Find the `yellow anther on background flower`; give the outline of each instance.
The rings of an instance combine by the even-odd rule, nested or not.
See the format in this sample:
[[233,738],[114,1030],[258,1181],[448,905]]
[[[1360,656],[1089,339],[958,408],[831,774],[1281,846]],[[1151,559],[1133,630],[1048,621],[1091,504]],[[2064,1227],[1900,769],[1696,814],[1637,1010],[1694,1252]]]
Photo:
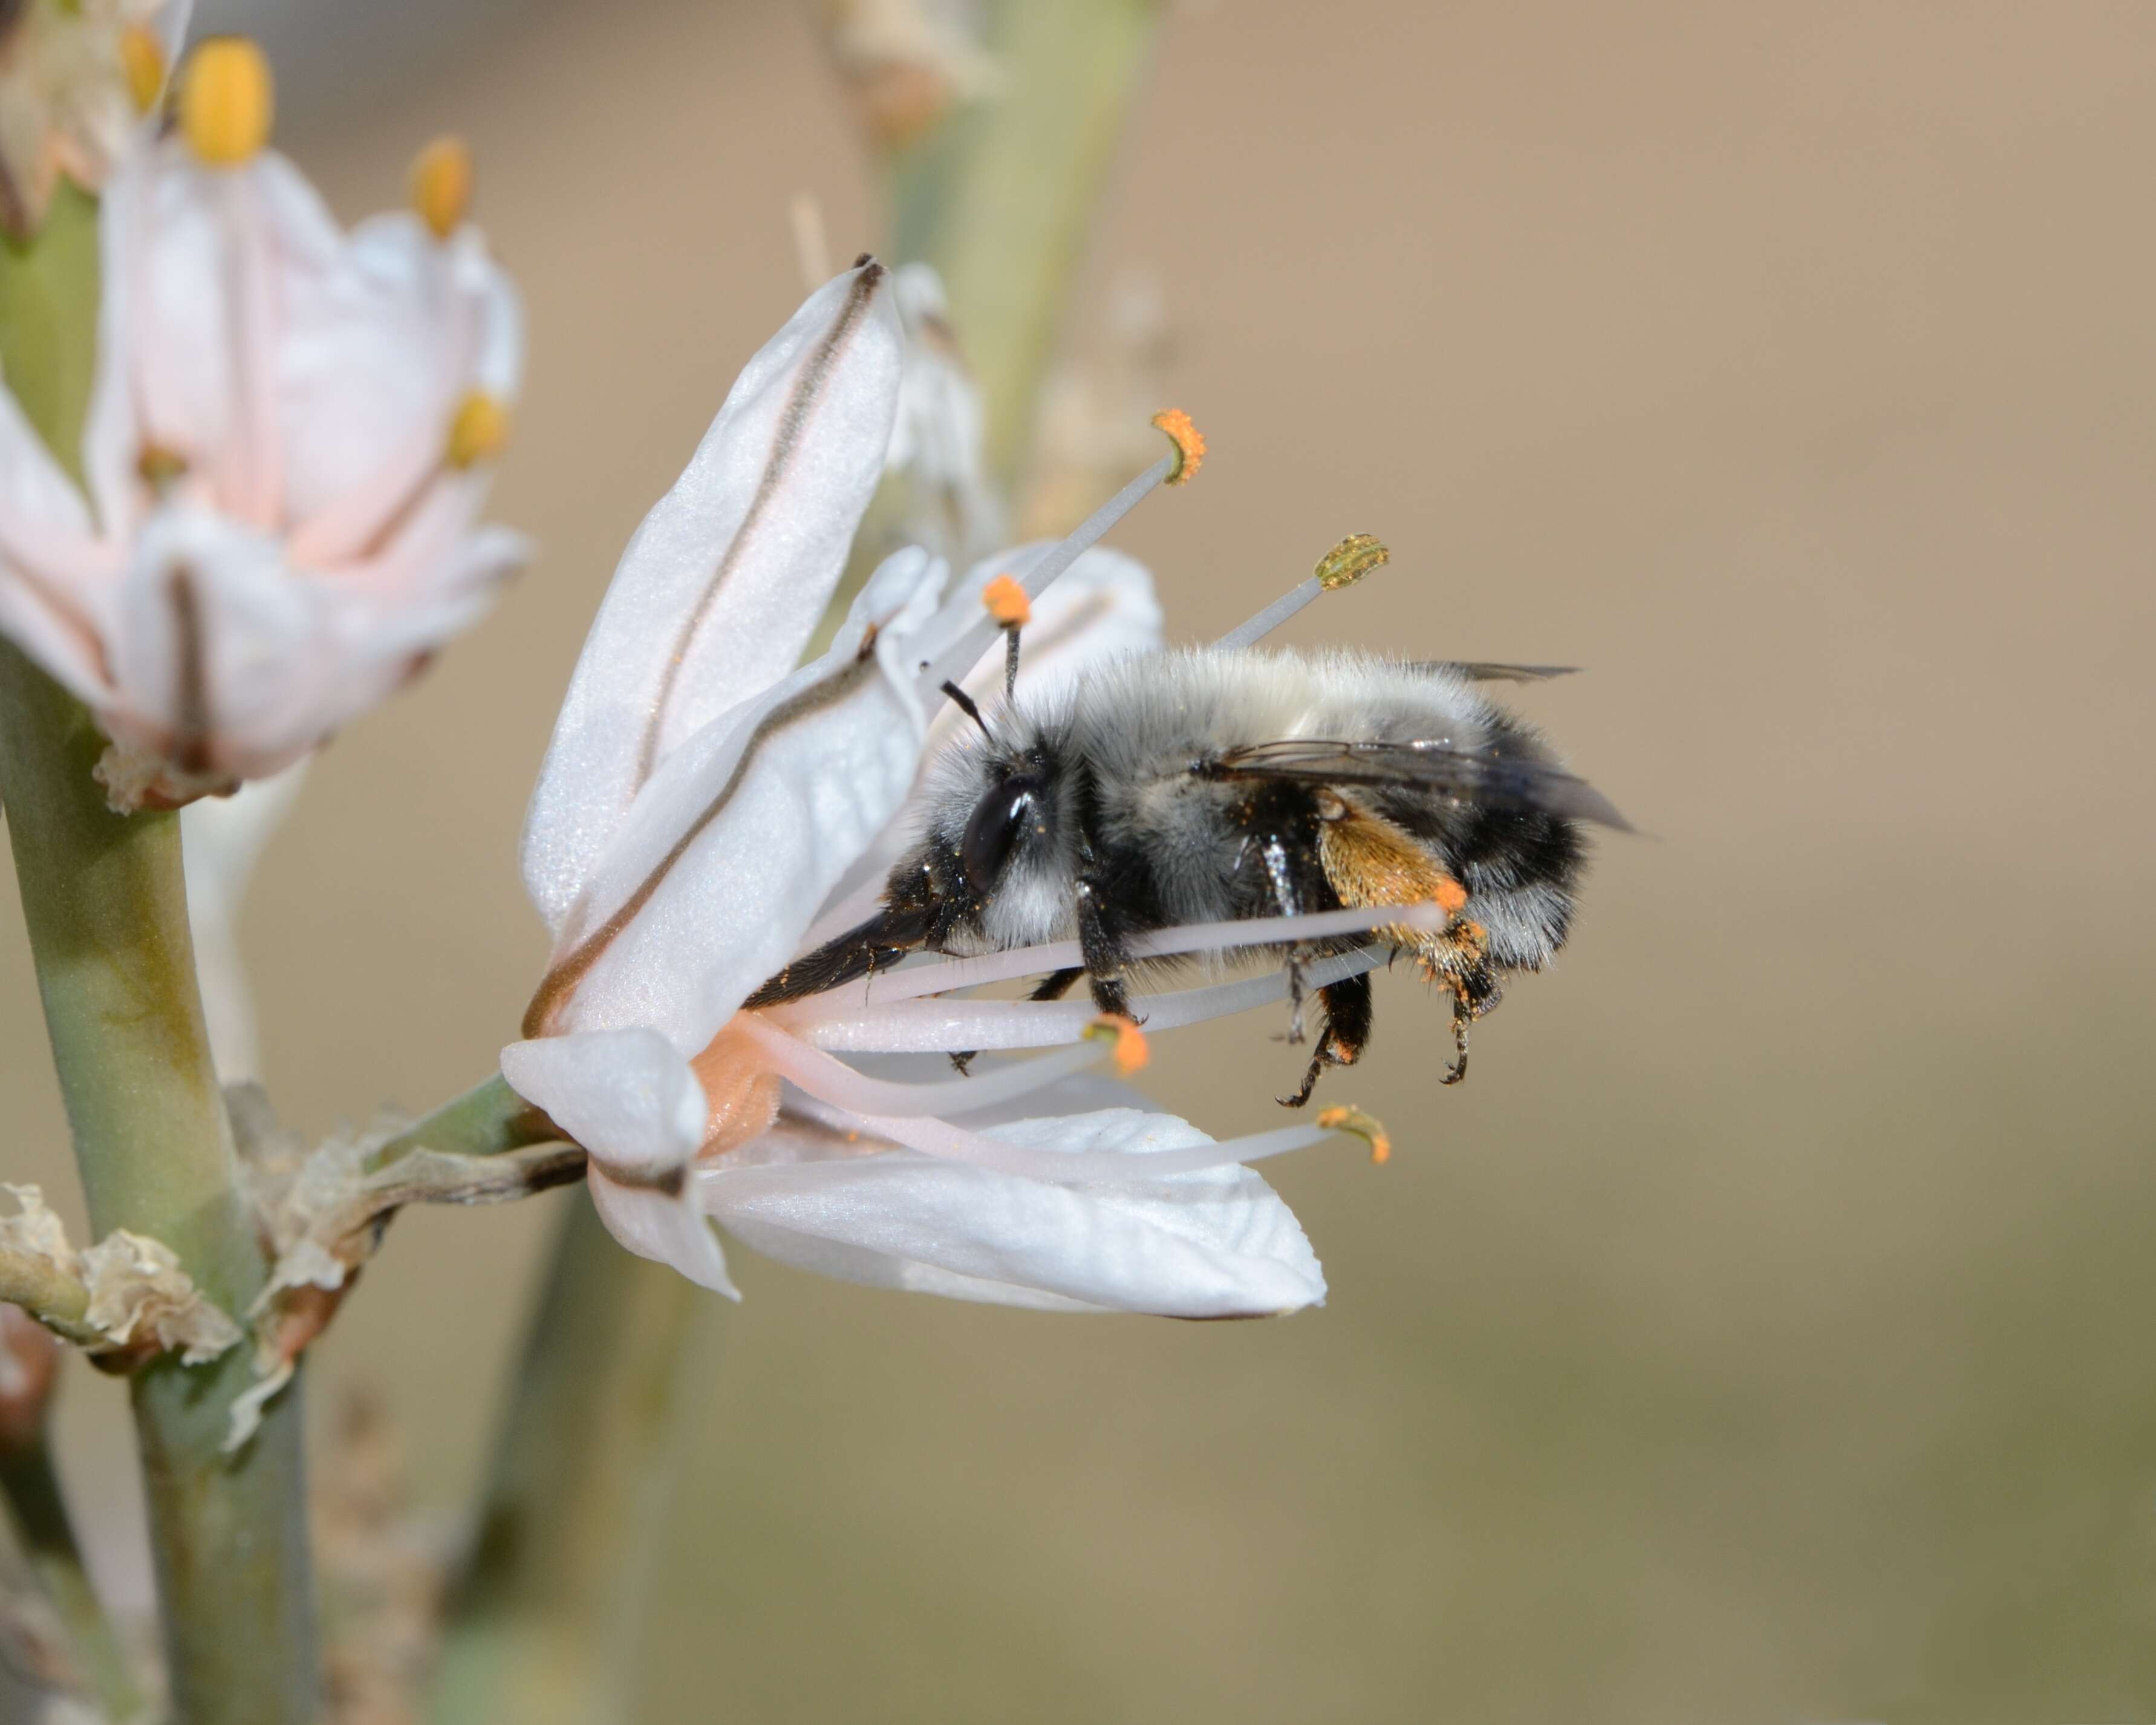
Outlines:
[[136,463],[137,475],[153,493],[161,495],[186,475],[189,466],[185,458],[177,451],[153,442],[145,442],[139,450]]
[[1353,534],[1341,540],[1316,566],[1314,576],[1325,591],[1335,591],[1354,583],[1373,570],[1389,562],[1390,553],[1385,546],[1369,534]]
[[1101,1014],[1090,1023],[1083,1034],[1086,1040],[1113,1042],[1112,1059],[1118,1070],[1127,1076],[1142,1069],[1149,1061],[1149,1049],[1146,1037],[1133,1020],[1122,1014]]
[[482,391],[474,391],[465,397],[452,420],[448,436],[446,458],[451,466],[462,470],[495,457],[506,444],[510,432],[510,414],[507,407],[497,398]]
[[1205,440],[1186,412],[1179,409],[1168,409],[1154,414],[1151,423],[1167,435],[1175,445],[1178,457],[1177,466],[1166,477],[1167,485],[1185,484],[1199,470],[1207,449]]
[[163,88],[168,69],[162,46],[151,31],[138,23],[126,26],[118,35],[117,51],[130,95],[137,113],[147,114],[155,105]]
[[1031,601],[1021,584],[1008,572],[998,575],[982,590],[982,603],[993,620],[1005,629],[1022,629],[1030,622],[1032,613]]
[[204,41],[190,55],[182,76],[179,104],[181,131],[198,159],[213,167],[237,167],[252,159],[268,143],[274,113],[274,83],[266,58],[254,42],[241,37],[218,37]]
[[463,222],[470,204],[474,179],[473,157],[468,143],[459,136],[449,134],[434,140],[418,152],[412,165],[409,179],[409,203],[437,238],[446,239]]
[[1336,1105],[1320,1111],[1316,1123],[1322,1129],[1348,1132],[1363,1138],[1370,1144],[1370,1159],[1373,1164],[1383,1164],[1390,1159],[1392,1146],[1389,1132],[1380,1122],[1357,1106]]

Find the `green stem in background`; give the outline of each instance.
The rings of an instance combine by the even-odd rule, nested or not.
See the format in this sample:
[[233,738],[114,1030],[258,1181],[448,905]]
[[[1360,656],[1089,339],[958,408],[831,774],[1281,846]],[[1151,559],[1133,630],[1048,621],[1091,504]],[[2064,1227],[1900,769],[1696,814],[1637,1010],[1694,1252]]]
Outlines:
[[1158,0],[994,0],[988,41],[1002,80],[993,95],[954,111],[926,136],[891,152],[892,251],[898,262],[923,259],[937,267],[947,291],[952,321],[984,398],[988,473],[1008,491],[1014,487],[1029,448],[1041,383],[1055,346],[1079,257],[1147,59],[1158,10]]
[[42,1432],[24,1445],[0,1448],[0,1483],[21,1548],[64,1626],[76,1673],[112,1725],[127,1725],[143,1715],[147,1702],[90,1579],[72,1530],[45,1435]]
[[705,1404],[725,1302],[665,1266],[631,1255],[608,1235],[586,1194],[572,1194],[520,1368],[470,1563],[453,1599],[431,1710],[436,1725],[612,1725],[631,1716],[651,1575],[668,1524],[667,1512],[697,1409]]
[[[105,742],[84,710],[11,646],[0,647],[0,782],[30,946],[94,1234],[125,1228],[164,1240],[207,1296],[231,1313],[244,1312],[267,1275],[244,1200],[195,981],[176,815],[113,815],[91,775]],[[235,1458],[220,1454],[230,1402],[253,1381],[252,1351],[239,1347],[207,1366],[187,1368],[169,1355],[146,1365],[131,1381],[175,1718],[184,1725],[293,1725],[314,1718],[316,1692],[296,1386],[273,1404],[259,1435]],[[66,197],[36,241],[0,248],[0,362],[30,391],[23,406],[63,464],[74,470],[88,373],[53,357],[82,352],[92,343],[97,294],[89,203]]]

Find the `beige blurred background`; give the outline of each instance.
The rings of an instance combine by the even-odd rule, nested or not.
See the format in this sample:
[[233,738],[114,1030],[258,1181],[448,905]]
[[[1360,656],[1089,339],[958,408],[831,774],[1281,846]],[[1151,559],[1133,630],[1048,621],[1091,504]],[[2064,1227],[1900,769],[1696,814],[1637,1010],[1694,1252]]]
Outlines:
[[[1220,0],[1173,10],[1081,286],[1088,306],[1133,267],[1162,283],[1178,339],[1172,392],[1213,440],[1203,480],[1145,506],[1119,537],[1156,568],[1178,634],[1200,639],[1240,618],[1350,530],[1385,537],[1393,567],[1293,624],[1291,637],[1589,666],[1522,702],[1651,836],[1605,844],[1564,961],[1481,1027],[1471,1081],[1440,1092],[1445,1017],[1404,978],[1386,983],[1371,1058],[1336,1090],[1389,1121],[1400,1151],[1381,1169],[1343,1147],[1270,1166],[1327,1265],[1330,1305],[1284,1322],[1214,1327],[1019,1315],[824,1283],[736,1253],[742,1286],[654,1606],[641,1718],[672,1721],[2128,1721],[2156,1710],[2156,1088],[2150,1078],[2156,248],[2156,10],[2139,3],[1419,3]],[[291,51],[280,134],[347,216],[397,199],[411,148],[453,126],[479,148],[482,217],[528,298],[529,393],[497,509],[544,547],[495,621],[332,750],[265,864],[247,926],[277,1101],[306,1127],[437,1101],[490,1070],[543,952],[513,869],[521,809],[568,667],[622,541],[685,456],[740,362],[798,298],[787,203],[813,193],[843,255],[875,242],[867,161],[801,7],[499,5],[462,28],[385,12],[375,53]],[[470,1486],[547,1219],[545,1205],[406,1219],[321,1353],[318,1395],[362,1382],[389,1398],[424,1502],[449,1516]],[[1298,1059],[1248,1019],[1157,1045],[1154,1091],[1220,1132],[1265,1126]],[[67,1189],[59,1111],[11,895],[0,945],[0,1081],[17,1173]],[[111,1385],[70,1386],[69,1464],[116,1575],[126,1568],[125,1440]]]

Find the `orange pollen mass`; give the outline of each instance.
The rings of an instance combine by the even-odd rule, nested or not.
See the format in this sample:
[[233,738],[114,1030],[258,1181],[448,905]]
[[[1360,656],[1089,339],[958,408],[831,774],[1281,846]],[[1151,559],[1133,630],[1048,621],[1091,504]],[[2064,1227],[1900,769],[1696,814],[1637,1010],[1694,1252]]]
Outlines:
[[1464,885],[1452,877],[1444,875],[1438,882],[1432,893],[1433,901],[1450,916],[1457,915],[1466,906],[1470,895]]
[[1170,485],[1184,484],[1199,471],[1206,452],[1206,441],[1187,413],[1180,409],[1167,409],[1155,414],[1151,423],[1169,438],[1178,449],[1178,463],[1164,481]]
[[1315,1123],[1324,1130],[1345,1132],[1364,1138],[1370,1147],[1370,1161],[1377,1166],[1390,1161],[1393,1142],[1383,1123],[1361,1109],[1352,1106],[1332,1106],[1320,1111]]
[[1008,572],[998,575],[982,590],[981,601],[993,619],[1005,629],[1022,629],[1031,621],[1032,609],[1029,598],[1021,584]]
[[1113,1043],[1112,1059],[1118,1070],[1126,1075],[1136,1072],[1149,1063],[1149,1046],[1143,1033],[1132,1019],[1118,1014],[1104,1014],[1092,1020],[1084,1034],[1088,1040],[1108,1040]]

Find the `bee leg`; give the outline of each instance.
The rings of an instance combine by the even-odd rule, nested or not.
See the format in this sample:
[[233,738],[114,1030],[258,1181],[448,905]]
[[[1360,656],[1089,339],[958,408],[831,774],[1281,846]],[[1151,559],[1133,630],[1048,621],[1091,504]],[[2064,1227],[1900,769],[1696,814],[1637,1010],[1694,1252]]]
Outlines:
[[1124,973],[1128,959],[1128,938],[1121,917],[1111,910],[1110,899],[1089,880],[1081,878],[1076,891],[1076,917],[1081,955],[1095,1005],[1103,1014],[1132,1018]]
[[1325,1017],[1318,1045],[1299,1088],[1291,1096],[1277,1098],[1283,1106],[1301,1107],[1307,1103],[1321,1076],[1327,1067],[1352,1065],[1358,1060],[1372,1032],[1374,1015],[1373,995],[1369,977],[1364,973],[1326,987],[1317,991]]
[[1461,1082],[1466,1076],[1468,1064],[1470,1028],[1474,1016],[1464,988],[1456,990],[1454,996],[1452,1025],[1455,1051],[1454,1061],[1440,1079],[1440,1084],[1450,1086]]
[[1286,964],[1287,988],[1291,1010],[1290,1024],[1284,1040],[1291,1046],[1299,1046],[1306,1041],[1305,1009],[1306,989],[1305,968],[1301,949],[1298,947],[1291,951]]
[[1060,999],[1084,973],[1082,968],[1071,968],[1055,972],[1043,980],[1028,996],[1029,1000],[1038,1002],[1052,1002]]

